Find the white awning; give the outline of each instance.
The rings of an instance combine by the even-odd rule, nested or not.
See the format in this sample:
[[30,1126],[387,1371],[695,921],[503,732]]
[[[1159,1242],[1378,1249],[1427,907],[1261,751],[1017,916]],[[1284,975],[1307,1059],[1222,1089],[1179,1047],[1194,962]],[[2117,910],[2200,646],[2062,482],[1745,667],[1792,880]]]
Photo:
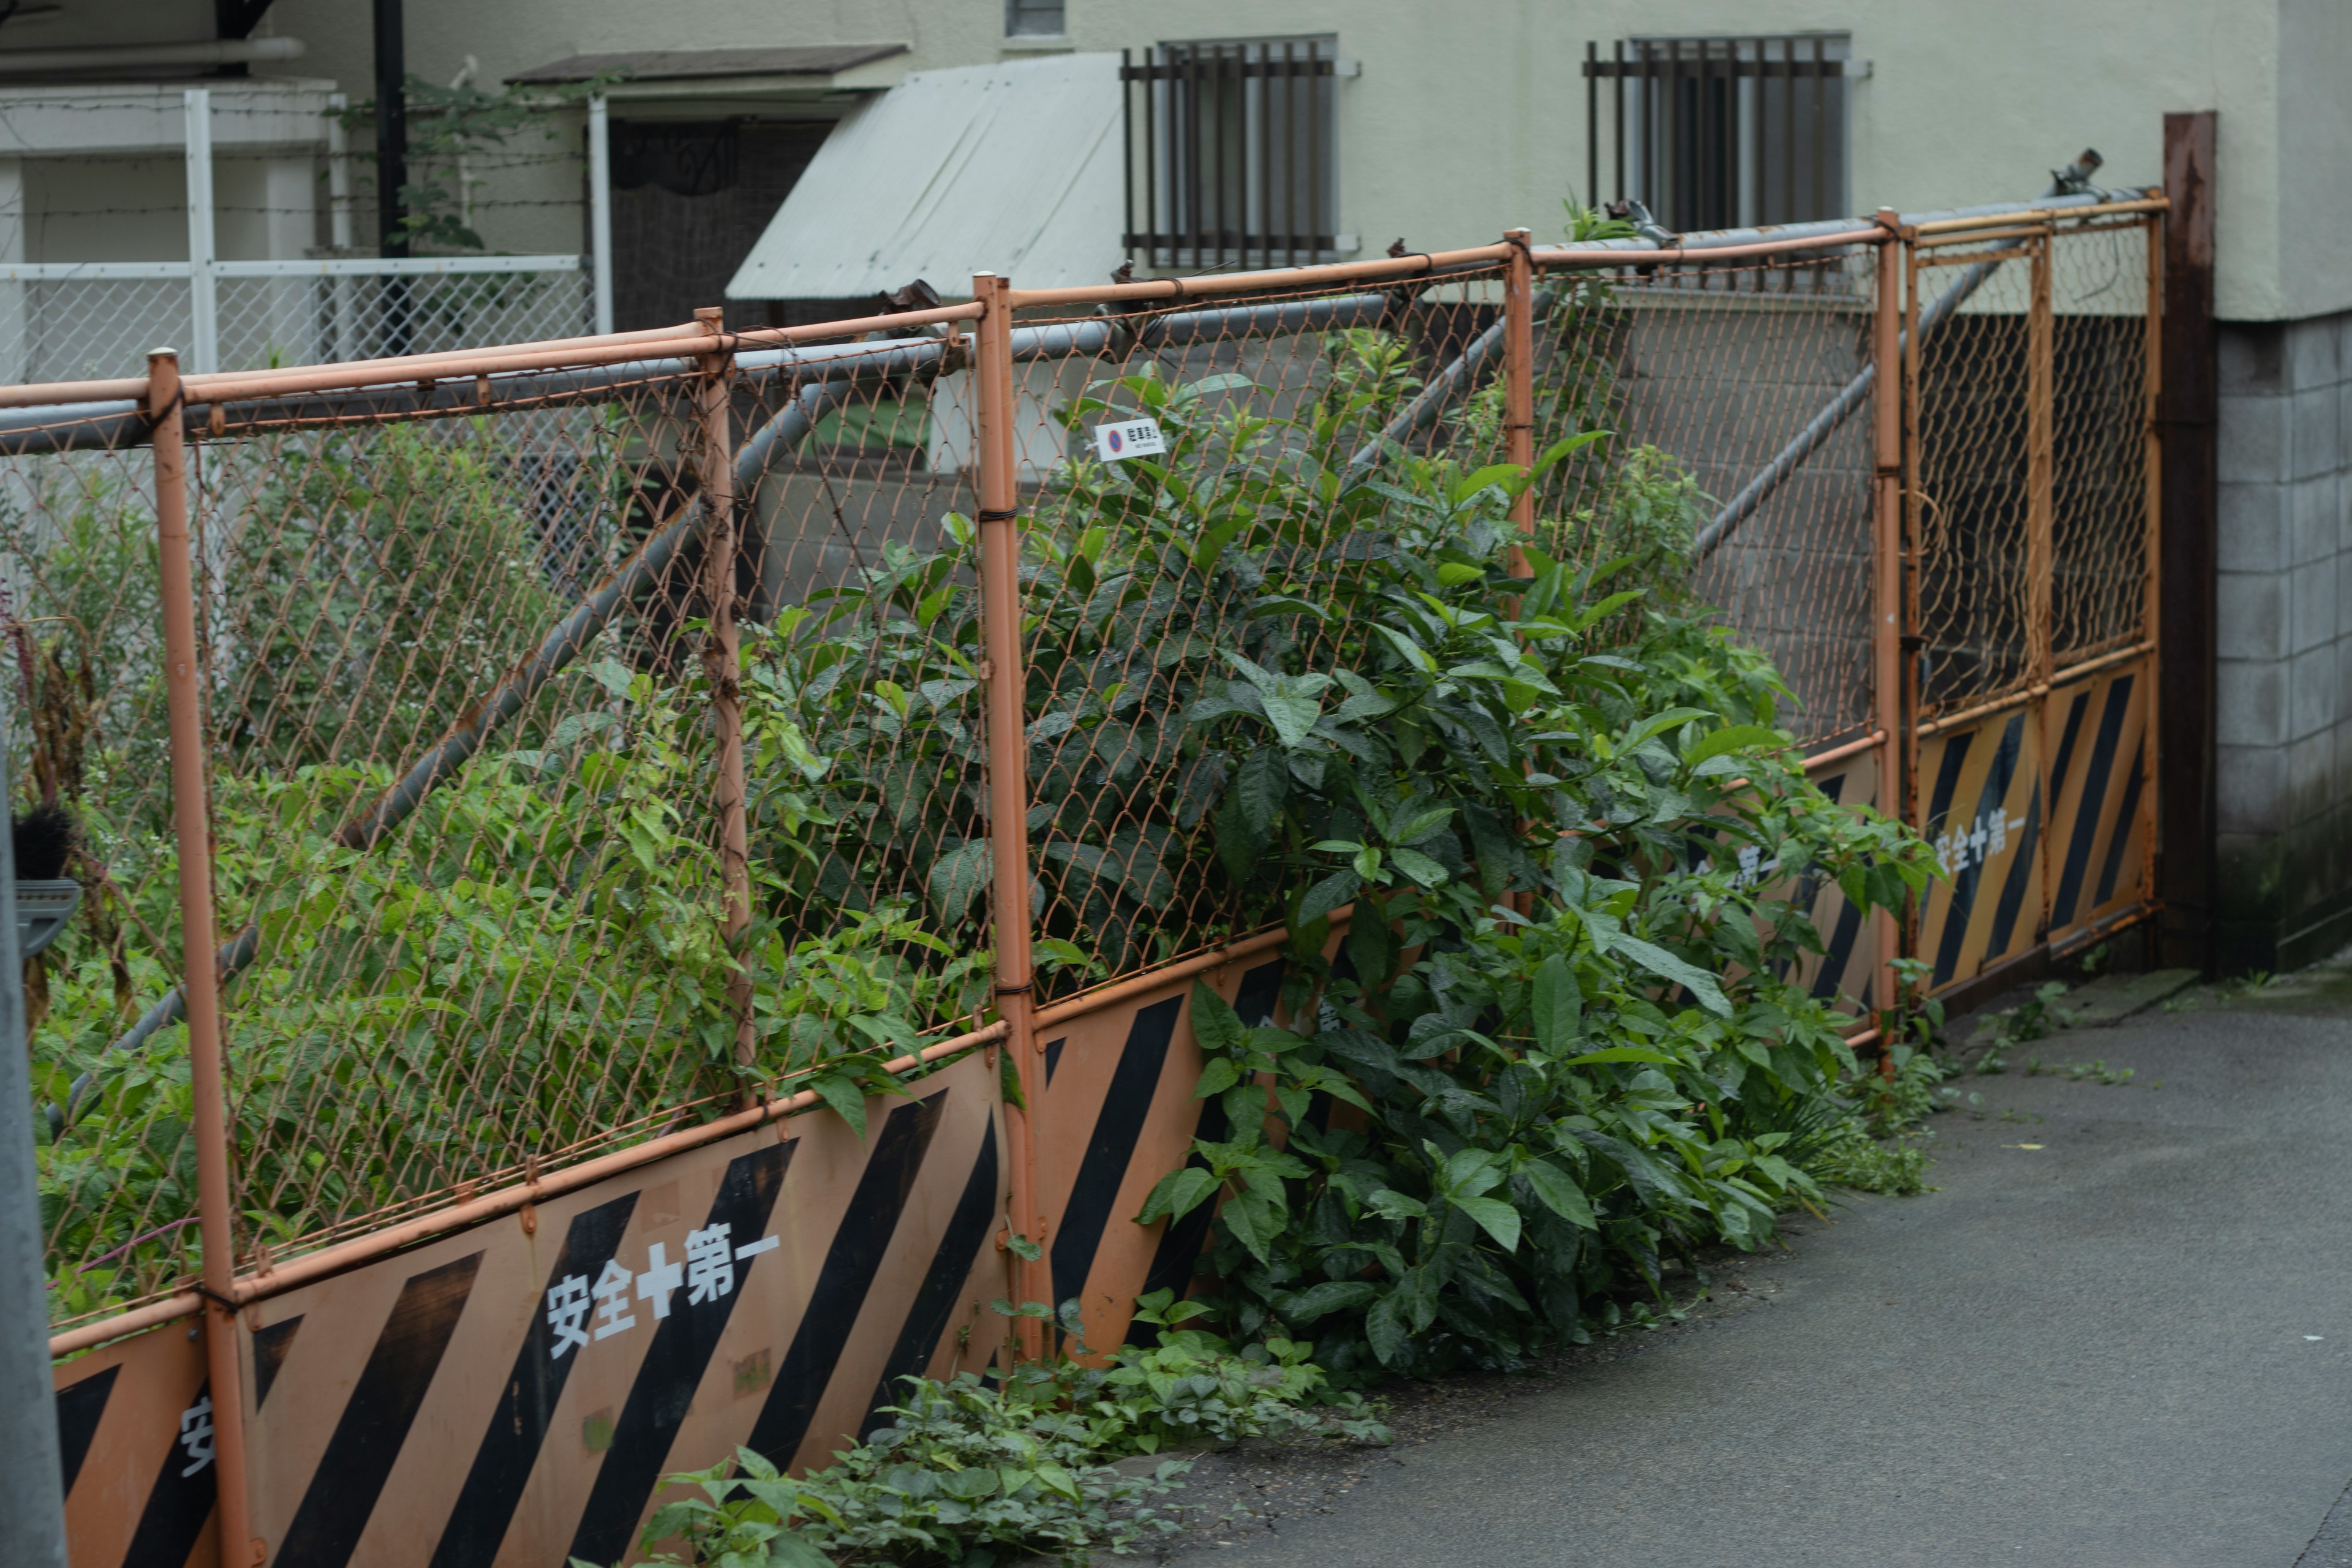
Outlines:
[[1125,256],[1120,86],[1118,55],[1080,53],[918,73],[844,117],[824,143],[727,288],[729,300],[862,298],[896,289],[920,276],[949,299],[968,297],[973,272],[992,269],[1027,288],[1104,282]]

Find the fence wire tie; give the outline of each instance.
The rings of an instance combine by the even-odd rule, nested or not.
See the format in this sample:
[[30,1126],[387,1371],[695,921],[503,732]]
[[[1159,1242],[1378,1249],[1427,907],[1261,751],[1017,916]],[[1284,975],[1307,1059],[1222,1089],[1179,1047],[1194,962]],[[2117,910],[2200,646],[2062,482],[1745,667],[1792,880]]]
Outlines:
[[150,408],[142,409],[142,414],[151,431],[169,418],[184,413],[186,406],[186,383],[184,379],[174,384],[171,398],[164,407],[159,410]]

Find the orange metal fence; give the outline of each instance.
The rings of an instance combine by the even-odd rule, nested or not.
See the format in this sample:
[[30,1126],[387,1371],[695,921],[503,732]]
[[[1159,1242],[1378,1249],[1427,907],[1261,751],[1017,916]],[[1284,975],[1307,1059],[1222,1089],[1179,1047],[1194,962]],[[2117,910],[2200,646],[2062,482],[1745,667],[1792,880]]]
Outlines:
[[[488,1540],[564,1515],[574,1551],[625,1543],[658,1472],[753,1436],[782,1458],[856,1426],[876,1379],[962,1356],[974,1292],[1084,1301],[1103,1343],[1123,1333],[1130,1297],[1185,1262],[1184,1239],[1110,1223],[1195,1132],[1182,1000],[1195,973],[1272,1013],[1280,934],[1220,869],[1206,819],[1247,761],[1187,743],[1188,718],[1248,665],[1276,681],[1337,635],[1297,606],[1362,568],[1353,519],[1606,430],[1523,496],[1513,520],[1536,548],[1583,563],[1664,551],[1788,683],[1782,722],[1836,799],[1903,814],[1935,842],[1946,872],[1906,930],[1868,929],[1825,888],[1818,994],[1884,1005],[1890,960],[1916,954],[1946,987],[2044,942],[2084,941],[2147,908],[2153,816],[2153,307],[2159,196],[1603,245],[1499,244],[1337,266],[1035,291],[982,274],[970,302],[808,328],[730,332],[716,310],[675,329],[390,361],[184,378],[167,353],[142,379],[0,389],[0,576],[23,721],[10,738],[19,778],[77,812],[83,914],[30,974],[56,1335],[61,1383],[81,1421],[77,1542],[124,1530],[125,1465],[170,1477],[203,1401],[205,1493],[150,1491],[159,1561],[186,1562],[216,1495],[219,1540],[330,1542],[393,1485],[430,1534],[491,1485],[446,1457],[352,1485],[335,1446],[377,1366],[369,1314],[442,1335],[403,1418],[435,1410],[441,1349],[495,1384],[524,1363],[583,1435],[577,1461],[510,1454]],[[711,1231],[704,1203],[784,1251],[734,1319],[664,1311],[635,1372],[614,1364],[574,1388],[548,1292],[665,1275]],[[651,1377],[701,1387],[723,1363],[753,1419],[631,1417]],[[98,1385],[150,1363],[189,1398],[167,1443]],[[900,1279],[844,1240],[884,1198],[929,1267]],[[322,1392],[266,1405],[279,1366],[356,1334]],[[1148,416],[1173,456],[1149,467],[1104,456],[1099,430]],[[862,1143],[795,1120],[826,1105],[875,1124]],[[887,1068],[917,1100],[868,1104],[853,1073]],[[433,1421],[503,1421],[457,1395]]]

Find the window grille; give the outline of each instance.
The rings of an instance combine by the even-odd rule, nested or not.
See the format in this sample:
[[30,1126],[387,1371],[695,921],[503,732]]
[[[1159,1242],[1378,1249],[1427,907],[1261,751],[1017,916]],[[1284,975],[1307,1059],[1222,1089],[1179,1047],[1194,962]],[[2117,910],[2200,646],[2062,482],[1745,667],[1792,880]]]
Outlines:
[[1866,65],[1852,60],[1849,34],[1763,36],[1617,40],[1605,59],[1597,42],[1586,45],[1588,190],[1595,200],[1609,181],[1618,200],[1638,199],[1662,225],[1678,233],[1843,216],[1847,209],[1849,77],[1866,73]]
[[1336,257],[1336,37],[1288,38],[1159,44],[1136,59],[1132,50],[1122,54],[1127,160],[1127,250],[1153,267],[1192,268],[1306,264]]

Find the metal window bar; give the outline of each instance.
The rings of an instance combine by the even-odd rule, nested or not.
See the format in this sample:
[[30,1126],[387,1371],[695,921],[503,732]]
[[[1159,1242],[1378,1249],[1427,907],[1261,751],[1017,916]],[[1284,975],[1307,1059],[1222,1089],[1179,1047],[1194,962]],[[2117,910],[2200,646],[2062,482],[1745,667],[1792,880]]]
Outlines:
[[1843,34],[1618,39],[1603,60],[1597,41],[1588,41],[1585,62],[1589,196],[1601,196],[1604,136],[1616,201],[1638,200],[1665,226],[1678,233],[1817,220],[1839,215],[1845,163],[1846,106],[1843,79],[1856,72]]
[[1168,44],[1122,52],[1123,138],[1127,152],[1125,247],[1131,258],[1155,267],[1296,266],[1329,259],[1337,247],[1332,120],[1336,110],[1337,51],[1328,40],[1291,38],[1234,42]]

